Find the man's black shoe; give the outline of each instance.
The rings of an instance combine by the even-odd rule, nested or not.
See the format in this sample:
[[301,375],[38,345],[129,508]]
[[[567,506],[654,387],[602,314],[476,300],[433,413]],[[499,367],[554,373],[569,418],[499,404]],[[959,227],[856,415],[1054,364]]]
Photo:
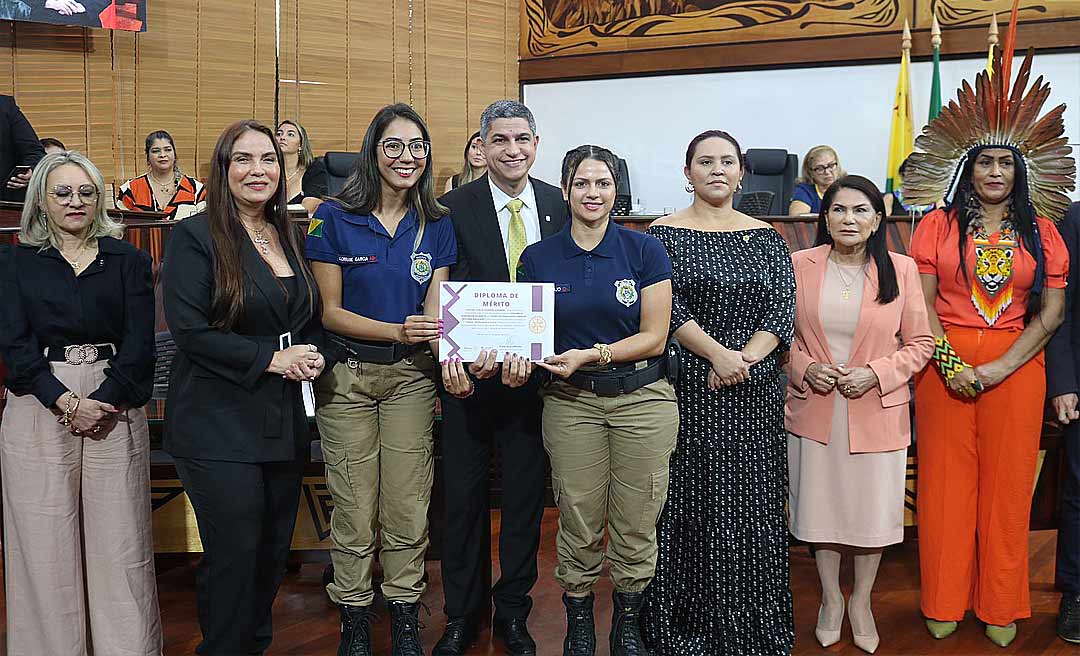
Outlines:
[[1080,593],[1067,593],[1062,595],[1057,622],[1057,632],[1060,638],[1068,642],[1080,644]]
[[493,634],[504,642],[505,653],[511,656],[536,656],[536,645],[527,628],[527,620],[523,618],[508,619],[504,620],[496,617],[493,623]]
[[463,656],[476,639],[477,633],[477,623],[468,617],[454,617],[448,619],[443,635],[433,649],[432,656]]

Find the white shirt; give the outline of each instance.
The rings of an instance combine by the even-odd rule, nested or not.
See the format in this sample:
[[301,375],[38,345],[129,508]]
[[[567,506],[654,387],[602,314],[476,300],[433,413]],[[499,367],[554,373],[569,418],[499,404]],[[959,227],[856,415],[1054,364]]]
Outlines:
[[[524,224],[526,236],[526,245],[530,245],[541,240],[541,234],[537,207],[533,187],[530,179],[521,194],[516,197],[524,203],[520,211]],[[509,249],[508,242],[511,214],[506,205],[513,198],[505,193],[488,177],[495,209],[499,223],[506,259],[509,267]]]

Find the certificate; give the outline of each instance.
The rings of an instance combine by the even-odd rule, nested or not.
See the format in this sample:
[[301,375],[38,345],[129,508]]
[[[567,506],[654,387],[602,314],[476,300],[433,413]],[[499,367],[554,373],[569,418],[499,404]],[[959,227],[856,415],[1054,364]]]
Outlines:
[[459,358],[467,362],[475,362],[481,350],[497,349],[500,362],[506,352],[537,361],[554,354],[554,285],[550,283],[487,283],[453,281],[440,283],[440,316],[443,322],[443,334],[440,340],[440,359]]

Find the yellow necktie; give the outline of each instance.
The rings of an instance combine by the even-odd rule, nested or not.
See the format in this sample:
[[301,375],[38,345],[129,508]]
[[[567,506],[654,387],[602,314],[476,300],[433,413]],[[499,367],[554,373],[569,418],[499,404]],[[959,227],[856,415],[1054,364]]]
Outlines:
[[516,283],[517,269],[521,255],[527,245],[527,240],[523,217],[520,212],[525,203],[521,199],[513,198],[505,205],[511,215],[508,234],[508,261],[510,281]]

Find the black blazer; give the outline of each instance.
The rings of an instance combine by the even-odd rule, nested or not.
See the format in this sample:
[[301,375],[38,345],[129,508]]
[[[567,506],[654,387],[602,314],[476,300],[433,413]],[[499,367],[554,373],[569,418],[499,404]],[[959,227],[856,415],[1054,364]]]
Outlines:
[[[450,268],[451,280],[494,282],[510,282],[506,253],[487,175],[446,193],[439,201],[451,209],[458,247],[458,262]],[[569,219],[568,208],[559,188],[530,177],[533,187],[542,238],[548,237],[560,231]]]
[[19,202],[24,201],[25,189],[15,190],[8,189],[6,184],[16,166],[35,166],[44,156],[44,151],[33,128],[16,104],[12,96],[0,95],[0,199]]
[[[299,383],[265,371],[278,347],[278,335],[291,331],[293,344],[321,343],[321,330],[316,311],[318,302],[309,297],[289,304],[278,282],[248,239],[244,241],[245,290],[244,311],[233,328],[228,331],[211,326],[208,317],[215,283],[212,240],[206,213],[180,221],[170,233],[162,268],[164,313],[177,347],[168,388],[164,437],[164,449],[174,456],[248,463],[288,461],[302,456],[310,439]],[[290,267],[300,276],[300,264],[289,254]],[[301,277],[297,279],[302,294],[306,288]]]
[[1047,381],[1047,398],[1080,391],[1077,379],[1077,373],[1080,369],[1080,308],[1076,297],[1080,283],[1080,201],[1071,205],[1064,218],[1057,227],[1067,247],[1070,263],[1066,289],[1066,305],[1064,321],[1047,345],[1045,354]]

